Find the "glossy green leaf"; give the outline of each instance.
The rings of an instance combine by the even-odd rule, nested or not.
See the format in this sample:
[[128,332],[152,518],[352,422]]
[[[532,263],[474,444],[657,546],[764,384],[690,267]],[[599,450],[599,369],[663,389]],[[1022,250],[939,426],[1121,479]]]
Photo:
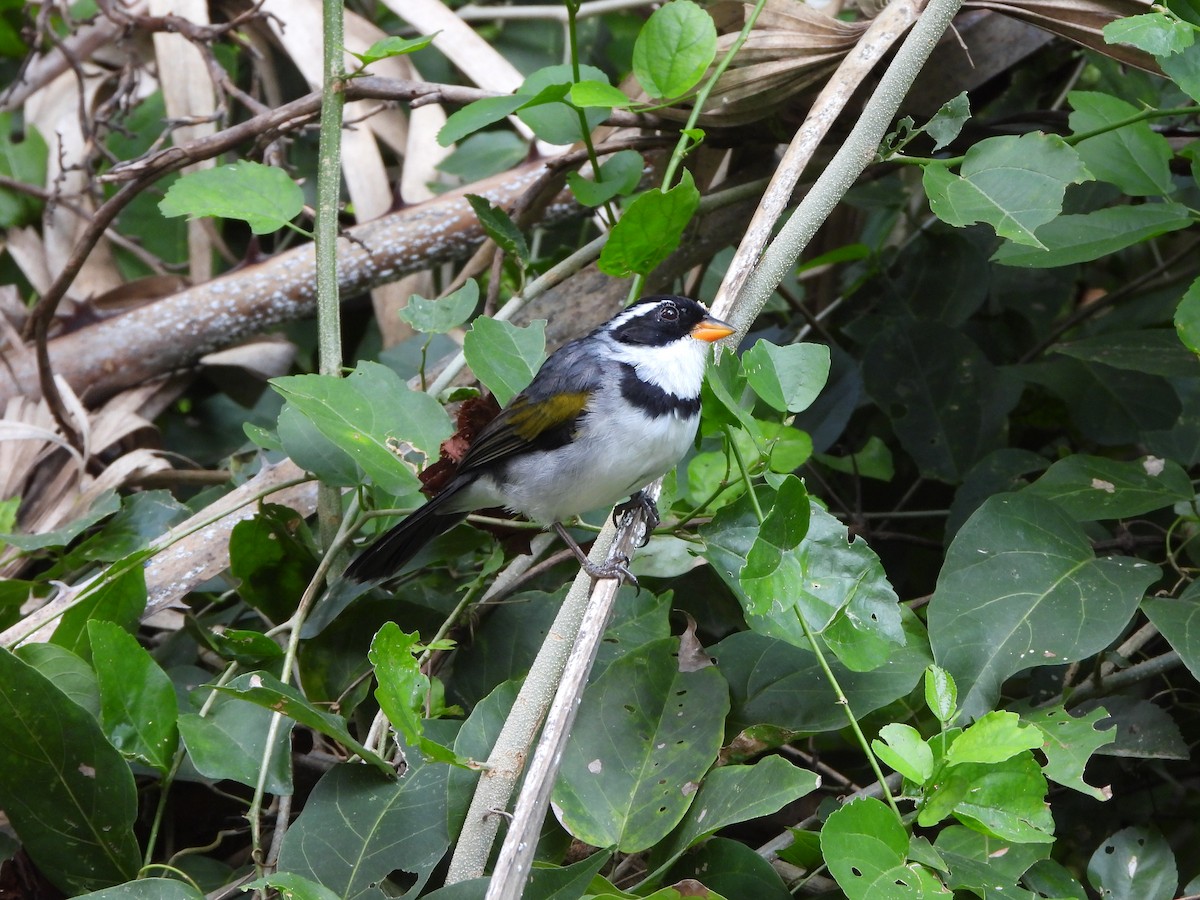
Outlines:
[[983,715],[967,728],[950,743],[944,758],[948,767],[971,763],[998,763],[1009,759],[1022,751],[1042,748],[1044,737],[1037,728],[1022,723],[1018,715],[1012,712],[996,710]]
[[745,843],[725,837],[715,837],[706,841],[684,856],[667,874],[663,880],[674,883],[651,896],[672,900],[695,897],[736,900],[751,898],[755,900],[791,900],[791,895],[779,874],[766,859]]
[[934,848],[949,869],[945,880],[948,887],[982,896],[1004,898],[1026,896],[1015,887],[1018,881],[1033,864],[1049,855],[1051,845],[1044,843],[1019,843],[982,834],[966,827],[951,825],[937,834]]
[[814,458],[822,465],[835,471],[846,474],[888,482],[894,478],[895,474],[893,455],[887,444],[876,435],[871,435],[861,450],[846,456],[836,456],[822,453],[814,454]]
[[317,567],[314,549],[303,540],[305,530],[302,516],[290,507],[263,503],[254,517],[238,522],[232,530],[229,547],[230,572],[239,582],[239,594],[244,601],[275,623],[285,621],[295,610]]
[[[269,449],[280,449],[289,456],[296,465],[328,485],[343,487],[357,486],[365,480],[365,473],[352,457],[343,452],[339,446],[324,435],[307,415],[289,403],[285,403],[279,414],[277,425],[278,446]],[[253,435],[248,435],[262,447],[262,442]]]
[[742,355],[742,366],[748,382],[761,399],[780,412],[799,412],[809,407],[824,386],[828,378],[830,363],[829,349],[825,345],[804,343],[778,346],[764,340],[760,340]]
[[[390,782],[372,768],[354,764],[337,765],[322,778],[284,838],[279,860],[279,872],[297,874],[326,887],[342,900],[382,900],[399,897],[416,897],[450,844],[446,829],[446,766],[410,760],[410,768],[402,778]],[[402,885],[387,880],[394,873],[401,876]]]
[[468,136],[513,114],[531,99],[531,95],[522,93],[484,98],[475,101],[451,114],[438,133],[438,143],[445,148]]
[[72,554],[88,560],[111,562],[145,549],[157,538],[190,515],[188,508],[173,498],[168,490],[151,490],[133,494],[122,499],[121,509],[95,534],[87,538]]
[[1193,582],[1178,599],[1166,597],[1146,597],[1142,603],[1142,609],[1153,625],[1169,643],[1195,677],[1200,678],[1200,589],[1195,589],[1197,582]]
[[1039,709],[1023,715],[1022,719],[1041,730],[1045,739],[1041,749],[1048,760],[1042,770],[1047,778],[1100,800],[1110,799],[1113,791],[1107,786],[1096,789],[1082,780],[1086,764],[1097,749],[1116,741],[1115,725],[1110,723],[1107,728],[1097,729],[1097,724],[1109,716],[1103,708],[1096,708],[1080,716],[1074,716],[1060,706]]
[[641,646],[614,662],[586,691],[564,755],[560,775],[553,796],[562,823],[578,839],[598,847],[617,846],[628,853],[646,849],[661,841],[682,819],[703,776],[714,761],[721,744],[729,690],[716,667],[681,673],[674,654],[679,642],[671,637]]
[[1117,368],[1179,378],[1200,376],[1200,364],[1195,353],[1181,342],[1181,334],[1169,328],[1152,328],[1133,331],[1113,332],[1092,336],[1053,346],[1051,352],[1064,354],[1074,358],[1099,363]]
[[1096,750],[1100,755],[1131,759],[1160,759],[1183,760],[1190,758],[1190,750],[1183,737],[1179,726],[1168,712],[1153,702],[1126,695],[1111,695],[1104,698],[1103,706],[1116,726],[1114,741]]
[[993,261],[1005,265],[1043,268],[1061,266],[1094,260],[1158,236],[1189,227],[1194,221],[1186,207],[1175,203],[1147,203],[1142,205],[1111,207],[1080,215],[1064,215],[1041,227],[1037,234],[1043,246],[1033,248],[1013,242],[1002,245],[992,256]]
[[536,320],[523,328],[507,322],[483,316],[476,319],[464,338],[463,353],[473,373],[495,397],[498,403],[504,405],[528,385],[540,366],[545,354],[545,320]]
[[518,165],[529,155],[529,142],[511,131],[492,130],[471,135],[460,141],[451,154],[436,165],[437,170],[456,177],[465,183],[475,182],[508,170]]
[[389,440],[411,444],[428,458],[437,458],[441,442],[451,435],[450,420],[436,400],[423,392],[410,389],[393,370],[380,364],[364,361],[346,378],[316,375],[287,376],[270,380],[293,406],[308,416],[322,433],[353,458],[382,489],[400,495],[414,491],[420,485],[413,471],[400,460],[388,445]]
[[1155,56],[1169,55],[1183,51],[1194,44],[1195,32],[1187,23],[1161,13],[1154,12],[1117,19],[1106,24],[1102,31],[1105,42],[1111,44],[1122,43],[1131,45]]
[[[625,108],[632,105],[632,101],[618,88],[611,85],[606,81],[596,80],[584,80],[571,85],[567,95],[571,103],[579,108],[600,107],[609,109],[616,108]],[[635,151],[620,151],[624,152],[637,152]]]
[[1022,882],[1025,887],[1043,897],[1052,897],[1061,900],[1087,900],[1088,896],[1086,891],[1071,871],[1056,861],[1048,859],[1040,859],[1023,875]]
[[60,692],[50,680],[6,650],[0,649],[0,706],[3,710],[4,727],[0,729],[0,804],[30,857],[45,876],[69,896],[134,879],[141,864],[141,855],[133,830],[137,813],[137,796],[132,773],[118,751],[108,741],[94,718]]
[[[569,63],[542,68],[528,76],[520,89],[520,93],[530,95],[537,99],[544,98],[544,102],[527,102],[518,113],[519,118],[532,129],[538,138],[549,143],[559,145],[573,144],[583,139],[585,127],[589,133],[607,118],[610,109],[603,107],[593,107],[582,110],[584,122],[581,127],[581,112],[564,101],[575,79]],[[595,81],[607,83],[607,76],[601,69],[590,65],[579,65],[579,77],[580,81]]]
[[952,720],[957,709],[957,686],[949,672],[939,666],[931,665],[926,670],[924,680],[924,693],[926,704],[943,725]]
[[134,637],[119,626],[106,621],[90,621],[87,626],[101,699],[101,723],[114,747],[127,757],[138,759],[165,775],[171,767],[178,742],[176,723],[178,712],[175,690],[168,676]]
[[921,129],[934,139],[933,152],[937,152],[951,143],[959,134],[963,126],[970,117],[970,107],[968,95],[965,91],[943,104],[935,115]]
[[963,715],[971,720],[993,709],[1005,678],[1037,665],[1071,663],[1105,648],[1128,623],[1147,587],[1159,577],[1159,568],[1139,560],[1126,558],[1096,558],[1084,532],[1063,510],[1045,500],[1023,494],[1001,494],[988,499],[971,517],[952,542],[928,608],[929,635],[937,663],[952,673],[958,686]]
[[1193,44],[1171,55],[1159,56],[1157,60],[1164,73],[1194,100],[1200,101],[1200,43]]
[[1047,785],[1037,761],[1027,751],[997,763],[967,763],[950,770],[965,780],[969,789],[954,807],[953,814],[964,824],[976,830],[1018,843],[1049,843],[1053,841],[1054,823],[1046,799]]
[[1059,215],[1067,185],[1089,181],[1090,174],[1077,153],[1059,137],[1040,133],[989,138],[973,145],[966,155],[958,176],[945,166],[932,164],[924,167],[924,185],[934,214],[949,225],[961,227],[981,222],[991,225],[998,235],[1020,244],[1041,248],[1045,245],[1035,231]]
[[608,158],[600,167],[600,178],[588,179],[576,172],[570,172],[567,176],[567,183],[580,202],[586,206],[593,207],[599,206],[618,196],[628,195],[636,189],[641,180],[645,163],[641,154],[633,150],[622,150]]
[[431,44],[437,35],[436,33],[431,35],[423,35],[412,38],[404,38],[394,35],[390,35],[373,43],[363,54],[348,51],[354,56],[358,58],[365,66],[378,60],[411,53],[423,49]]
[[404,633],[395,622],[388,622],[375,634],[367,657],[374,667],[377,684],[374,694],[389,722],[403,737],[406,744],[417,748],[430,759],[442,762],[457,762],[458,758],[453,751],[424,736],[420,713],[430,692],[430,678],[420,670],[415,649],[420,637],[419,632]]
[[529,259],[529,249],[524,236],[508,214],[485,197],[474,194],[466,194],[465,196],[487,234],[504,253],[521,263]]
[[82,600],[64,613],[50,640],[57,645],[73,652],[86,660],[90,660],[91,648],[87,632],[88,623],[93,620],[102,620],[133,628],[145,609],[147,596],[145,574],[141,559],[136,556],[111,565],[104,576],[84,590]]
[[1022,494],[1041,498],[1053,502],[1078,522],[1132,517],[1172,506],[1178,502],[1191,500],[1194,494],[1189,476],[1177,463],[1147,456],[1138,461],[1125,462],[1082,454],[1073,454],[1054,464],[1032,484],[1022,490]]
[[923,893],[913,874],[906,866],[908,835],[896,815],[881,800],[867,797],[854,800],[834,811],[827,819],[821,831],[821,849],[830,872],[850,900],[898,900],[923,897]]
[[1157,829],[1148,827],[1131,827],[1120,830],[1101,843],[1088,862],[1087,875],[1089,883],[1107,900],[1170,900],[1175,897],[1178,884],[1178,872],[1174,855],[1170,846]]
[[749,603],[748,611],[755,616],[764,617],[774,613],[799,613],[816,632],[822,630],[838,608],[805,602],[799,595],[805,574],[802,560],[796,550],[804,538],[809,526],[809,498],[802,481],[791,476],[785,478],[747,555],[745,565],[740,574],[741,587]]
[[932,776],[934,764],[932,752],[917,730],[910,726],[899,723],[888,723],[879,730],[880,740],[873,740],[871,746],[879,760],[901,774],[907,779],[918,784],[923,784]]
[[414,294],[410,297],[407,306],[399,311],[399,318],[420,332],[428,334],[448,332],[466,322],[477,308],[479,297],[479,288],[475,279],[468,279],[461,287],[442,298],[428,300]]
[[684,230],[690,222],[698,206],[700,196],[689,171],[685,170],[679,184],[667,191],[649,190],[635,199],[610,233],[597,264],[601,271],[614,277],[626,277],[632,274],[648,274],[678,247]]
[[90,893],[79,895],[79,900],[204,900],[204,895],[191,885],[178,879],[158,878],[145,878]]
[[1196,278],[1190,285],[1181,300],[1174,316],[1174,325],[1179,338],[1187,348],[1196,354],[1200,354],[1200,278]]
[[77,655],[66,649],[50,643],[29,642],[16,648],[14,654],[22,661],[34,668],[52,682],[59,691],[99,721],[101,704],[99,685],[95,671]]
[[184,174],[169,187],[158,207],[163,215],[169,217],[186,215],[190,218],[215,217],[244,220],[255,234],[269,234],[282,228],[302,212],[304,201],[303,191],[281,168],[239,159],[234,163]]
[[[192,763],[200,774],[215,780],[229,779],[253,788],[259,781],[272,715],[271,711],[228,697],[219,697],[205,717],[191,712],[180,716],[178,722],[179,731]],[[290,737],[293,725],[292,719],[284,718],[274,737],[268,759],[264,790],[275,795],[289,795],[292,791],[292,777]]]
[[681,96],[698,83],[715,57],[717,37],[716,28],[710,15],[691,0],[672,0],[655,10],[640,31],[634,47],[633,63],[635,78],[652,98],[674,99]]
[[94,501],[89,509],[61,527],[53,530],[36,534],[21,534],[9,532],[0,534],[0,540],[17,548],[28,551],[67,545],[86,530],[101,521],[119,511],[122,503],[114,491],[105,491]]
[[[1128,196],[1159,196],[1171,193],[1174,187],[1169,166],[1173,153],[1165,137],[1153,131],[1148,121],[1130,124],[1074,144],[1076,151],[1095,178],[1115,184]],[[1108,94],[1089,91],[1072,91],[1067,99],[1073,110],[1068,121],[1075,135],[1111,127],[1137,114],[1139,108]]]

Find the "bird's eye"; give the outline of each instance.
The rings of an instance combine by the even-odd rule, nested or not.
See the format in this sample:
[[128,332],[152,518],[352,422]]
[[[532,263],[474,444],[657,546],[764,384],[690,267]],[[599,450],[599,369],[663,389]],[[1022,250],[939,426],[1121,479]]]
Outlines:
[[660,318],[667,321],[672,321],[677,320],[679,316],[679,309],[673,305],[665,305],[660,312]]

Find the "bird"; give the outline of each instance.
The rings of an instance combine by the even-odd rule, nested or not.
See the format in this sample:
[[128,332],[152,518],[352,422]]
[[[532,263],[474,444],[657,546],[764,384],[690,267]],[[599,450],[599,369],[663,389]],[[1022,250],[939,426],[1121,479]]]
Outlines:
[[562,523],[590,510],[612,506],[628,495],[613,517],[636,506],[645,509],[652,528],[657,525],[657,508],[641,489],[673,468],[693,443],[700,419],[701,391],[711,343],[734,332],[734,327],[712,316],[702,303],[684,296],[660,294],[641,299],[583,337],[568,342],[548,357],[527,387],[519,393],[477,434],[445,488],[360,553],[345,570],[345,578],[360,583],[386,579],[399,571],[426,544],[479,509],[501,507],[553,528],[592,578],[632,578],[621,560],[592,564]]

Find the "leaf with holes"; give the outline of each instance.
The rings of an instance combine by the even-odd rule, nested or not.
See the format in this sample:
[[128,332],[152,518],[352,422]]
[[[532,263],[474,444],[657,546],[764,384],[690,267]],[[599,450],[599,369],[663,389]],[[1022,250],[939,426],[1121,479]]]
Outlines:
[[1088,863],[1087,874],[1089,883],[1107,900],[1169,900],[1175,896],[1178,885],[1178,872],[1174,855],[1169,844],[1157,829],[1146,827],[1130,827],[1113,834],[1098,847]]
[[1048,779],[1101,800],[1108,799],[1113,794],[1110,787],[1096,788],[1083,781],[1084,770],[1087,762],[1098,748],[1116,742],[1116,723],[1097,730],[1097,723],[1110,717],[1102,706],[1079,716],[1073,716],[1060,705],[1027,713],[1022,718],[1038,728],[1043,734],[1045,739],[1041,749],[1047,761],[1042,770]]
[[905,900],[925,896],[916,875],[907,866],[908,835],[896,815],[880,800],[868,797],[855,800],[836,810],[827,819],[821,832],[821,849],[830,872],[850,900]]

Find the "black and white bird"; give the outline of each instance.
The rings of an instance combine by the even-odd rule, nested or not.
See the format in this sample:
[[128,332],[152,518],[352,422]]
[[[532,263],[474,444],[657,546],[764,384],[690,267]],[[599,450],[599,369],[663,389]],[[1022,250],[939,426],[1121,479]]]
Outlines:
[[363,583],[392,576],[429,541],[459,523],[473,510],[500,506],[555,529],[592,577],[619,577],[628,573],[622,567],[593,565],[561,524],[574,516],[630,498],[630,504],[645,504],[640,488],[674,468],[694,440],[700,419],[701,388],[711,343],[734,332],[732,327],[710,315],[701,303],[683,296],[659,295],[644,298],[587,335],[564,345],[545,361],[533,379],[476,437],[446,488],[361,553],[347,568],[346,577]]

